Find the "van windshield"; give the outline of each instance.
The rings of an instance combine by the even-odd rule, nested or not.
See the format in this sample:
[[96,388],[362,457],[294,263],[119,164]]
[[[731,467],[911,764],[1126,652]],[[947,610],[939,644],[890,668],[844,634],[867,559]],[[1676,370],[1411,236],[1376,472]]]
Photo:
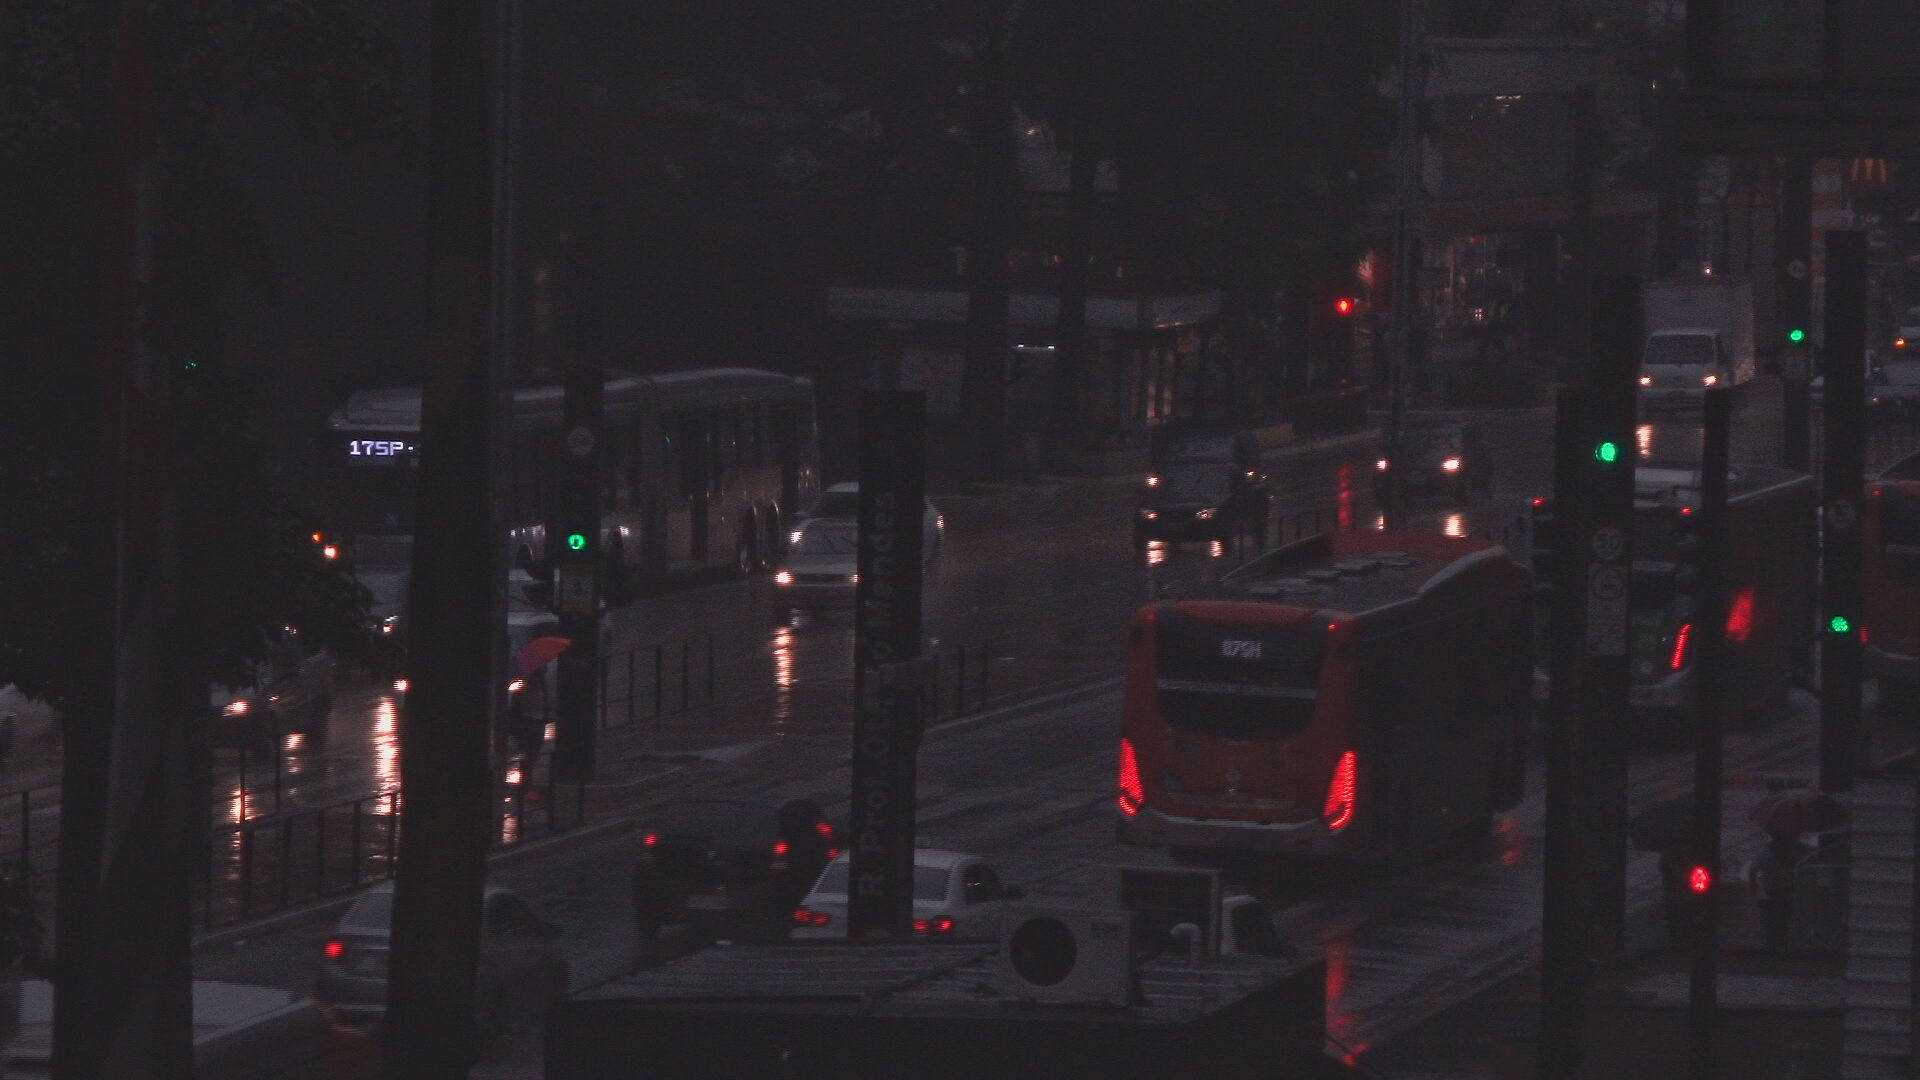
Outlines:
[[1646,366],[1683,365],[1712,366],[1716,360],[1713,338],[1703,335],[1658,335],[1649,339],[1643,361]]

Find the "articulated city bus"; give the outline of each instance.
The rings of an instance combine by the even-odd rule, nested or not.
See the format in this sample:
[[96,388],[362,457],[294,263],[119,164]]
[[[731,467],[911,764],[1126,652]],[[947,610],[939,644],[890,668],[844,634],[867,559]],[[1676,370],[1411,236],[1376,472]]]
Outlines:
[[1205,861],[1236,853],[1313,854],[1368,860],[1408,850],[1454,830],[1483,824],[1522,796],[1532,671],[1530,574],[1502,548],[1486,541],[1399,530],[1319,534],[1274,550],[1201,591],[1148,604],[1133,617],[1119,755],[1118,834],[1128,844],[1168,847],[1182,860]]
[[1867,671],[1880,679],[1883,708],[1896,702],[1909,706],[1920,697],[1920,453],[1894,464],[1868,485],[1868,496],[1862,517],[1863,571]]
[[[1813,633],[1814,487],[1809,475],[1776,467],[1736,465],[1729,468],[1726,561],[1723,571],[1729,609],[1723,631],[1725,671],[1721,708],[1729,718],[1757,715],[1784,705],[1792,681],[1808,674]],[[1703,629],[1697,625],[1699,474],[1695,465],[1650,463],[1636,468],[1630,646],[1630,696],[1639,733],[1659,741],[1685,736],[1697,703],[1695,659]],[[1534,571],[1545,581],[1545,561],[1563,541],[1551,526],[1552,500],[1535,499],[1533,515]]]
[[[602,528],[610,591],[726,567],[746,572],[776,559],[784,549],[783,521],[818,493],[818,444],[811,380],[754,369],[724,368],[651,375],[608,371],[604,385],[604,428],[600,442],[603,510]],[[392,560],[413,532],[415,466],[420,452],[420,389],[399,388],[358,392],[328,420],[335,460],[333,501],[337,528],[362,567]],[[562,457],[563,388],[557,379],[518,387],[513,394],[511,433],[512,565],[542,575],[548,567],[546,532]]]

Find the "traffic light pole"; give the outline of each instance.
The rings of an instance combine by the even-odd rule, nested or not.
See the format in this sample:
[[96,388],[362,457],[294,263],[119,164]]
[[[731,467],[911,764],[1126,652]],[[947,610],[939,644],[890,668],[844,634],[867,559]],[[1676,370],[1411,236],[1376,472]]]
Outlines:
[[1811,160],[1804,158],[1785,158],[1776,244],[1782,261],[1778,305],[1784,325],[1785,340],[1780,351],[1780,372],[1783,390],[1781,463],[1785,467],[1802,471],[1809,468],[1811,415],[1810,390],[1812,345],[1811,334]]
[[1699,909],[1691,921],[1688,1026],[1688,1075],[1691,1080],[1717,1080],[1713,1028],[1717,997],[1717,957],[1719,937],[1720,851],[1722,804],[1723,744],[1724,629],[1726,621],[1727,514],[1731,388],[1716,387],[1706,390],[1700,478],[1698,611],[1694,621],[1699,630],[1695,647],[1695,786],[1689,886]]
[[1821,700],[1820,789],[1832,795],[1850,791],[1861,746],[1862,675],[1861,612],[1863,597],[1859,511],[1864,497],[1866,236],[1860,231],[1831,231],[1826,234],[1825,373],[1822,550]]
[[1571,1075],[1578,1062],[1591,957],[1588,934],[1590,897],[1584,890],[1579,812],[1584,771],[1581,753],[1584,712],[1580,705],[1580,631],[1585,619],[1586,584],[1584,563],[1567,550],[1571,538],[1584,536],[1581,454],[1586,452],[1586,405],[1584,391],[1563,385],[1556,398],[1553,507],[1547,652],[1550,694],[1547,706],[1542,966],[1540,1080],[1560,1080]]
[[556,778],[583,783],[592,779],[596,768],[599,676],[599,614],[604,587],[600,573],[606,562],[602,536],[603,370],[597,363],[576,360],[565,370],[560,505],[547,534],[546,546],[555,570],[554,595],[558,610],[560,635],[572,643],[558,658],[556,737],[551,770]]
[[1583,764],[1581,831],[1589,846],[1581,861],[1589,879],[1591,948],[1596,959],[1618,956],[1624,948],[1630,692],[1629,634],[1637,420],[1642,288],[1636,276],[1610,275],[1593,280],[1588,321],[1590,341],[1586,452],[1575,459],[1589,473],[1584,494],[1585,520],[1581,533],[1568,535],[1567,559],[1582,566],[1580,587],[1586,592],[1580,702],[1587,715],[1580,727],[1580,751]]

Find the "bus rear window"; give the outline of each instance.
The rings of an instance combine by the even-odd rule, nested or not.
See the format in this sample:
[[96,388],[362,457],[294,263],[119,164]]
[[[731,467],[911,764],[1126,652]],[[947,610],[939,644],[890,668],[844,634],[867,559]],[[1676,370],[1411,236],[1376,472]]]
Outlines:
[[1318,623],[1266,628],[1219,626],[1168,613],[1160,619],[1158,628],[1159,698],[1163,719],[1172,727],[1225,738],[1245,739],[1278,738],[1297,734],[1311,722],[1316,704],[1327,631]]

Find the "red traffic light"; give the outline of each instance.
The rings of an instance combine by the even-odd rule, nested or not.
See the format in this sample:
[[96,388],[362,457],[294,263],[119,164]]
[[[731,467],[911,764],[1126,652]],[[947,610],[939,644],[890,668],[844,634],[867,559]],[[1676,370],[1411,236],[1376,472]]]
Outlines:
[[1706,866],[1693,866],[1689,874],[1688,883],[1691,890],[1696,893],[1706,893],[1712,885],[1712,874]]
[[1334,302],[1334,307],[1337,314],[1343,316],[1349,315],[1354,311],[1356,304],[1354,299],[1350,297],[1340,297]]

